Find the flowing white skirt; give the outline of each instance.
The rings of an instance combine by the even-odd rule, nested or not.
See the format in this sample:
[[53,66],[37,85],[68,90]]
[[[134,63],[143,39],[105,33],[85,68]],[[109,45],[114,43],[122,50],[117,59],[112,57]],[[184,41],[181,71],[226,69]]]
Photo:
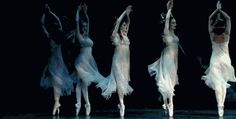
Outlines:
[[61,91],[61,95],[70,95],[73,90],[73,82],[70,76],[66,66],[64,63],[62,56],[61,50],[61,46],[58,46],[55,50],[50,58],[49,64],[45,67],[43,74],[43,75],[41,78],[40,86],[46,89],[49,87],[53,87]]
[[98,87],[102,89],[102,96],[103,96],[107,99],[109,99],[114,92],[119,91],[119,93],[126,95],[132,93],[133,89],[129,84],[130,78],[130,55],[129,46],[127,45],[120,45],[115,48],[115,49],[113,57],[112,62],[111,72],[109,76],[108,76],[103,80],[102,80],[98,83],[96,87]]
[[[85,48],[81,48],[80,54],[78,56],[75,61],[76,75],[73,76],[74,78],[73,79],[78,79],[75,81],[77,81],[81,80],[84,84],[88,86],[92,83],[98,83],[99,81],[104,79],[104,78],[100,73],[97,67],[95,60],[92,55],[92,48],[90,47],[83,47]],[[76,78],[75,77],[76,76]]]
[[175,45],[171,46],[173,45],[169,46],[168,46],[163,50],[159,59],[153,63],[149,65],[148,64],[148,69],[150,76],[154,76],[155,75],[156,84],[158,87],[159,92],[161,93],[164,99],[165,99],[171,96],[174,96],[174,88],[177,83],[178,85],[178,78],[177,71],[178,67],[177,60],[178,46]]
[[233,66],[231,65],[231,61],[228,53],[221,50],[214,50],[214,47],[213,50],[211,57],[210,64],[208,68],[205,72],[206,75],[202,76],[202,80],[204,80],[206,85],[214,90],[215,90],[219,87],[223,87],[226,88],[230,87],[230,84],[226,83],[229,81],[234,82],[236,82],[235,74]]

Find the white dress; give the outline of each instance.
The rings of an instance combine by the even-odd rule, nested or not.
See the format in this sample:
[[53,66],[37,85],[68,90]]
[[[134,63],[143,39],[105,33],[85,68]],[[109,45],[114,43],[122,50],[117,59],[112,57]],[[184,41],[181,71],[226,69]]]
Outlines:
[[41,80],[40,85],[44,88],[53,87],[58,89],[61,90],[61,94],[59,95],[70,95],[73,89],[73,82],[70,76],[66,66],[64,62],[62,56],[61,47],[60,45],[56,47],[55,47],[52,55],[50,58],[50,60],[43,73],[43,75],[41,78]]
[[112,93],[116,92],[118,90],[125,95],[132,93],[133,89],[132,88],[129,84],[130,78],[130,54],[129,45],[130,43],[128,38],[126,35],[121,41],[118,37],[120,36],[116,36],[113,40],[113,45],[115,45],[115,48],[113,57],[112,62],[111,71],[110,75],[106,77],[106,79],[100,81],[96,86],[102,89],[102,96],[103,96],[108,99],[109,98],[111,97]]
[[174,88],[177,83],[178,85],[178,77],[177,73],[178,65],[178,44],[179,40],[177,36],[173,37],[168,35],[165,36],[166,42],[166,46],[163,50],[159,59],[153,63],[149,65],[148,64],[148,69],[150,76],[156,75],[155,76],[156,84],[158,87],[159,92],[161,93],[164,99],[165,99],[171,96],[174,96]]
[[219,87],[222,87],[227,88],[231,85],[227,83],[228,81],[235,82],[236,82],[235,74],[233,66],[231,64],[231,60],[229,56],[228,45],[229,41],[228,41],[221,43],[217,43],[213,41],[212,42],[212,53],[210,61],[210,64],[208,68],[205,72],[206,75],[202,76],[202,80],[204,80],[207,86],[208,86],[214,90],[215,90]]
[[77,57],[75,61],[75,66],[77,73],[76,78],[73,78],[79,80],[81,79],[83,83],[87,86],[88,86],[93,82],[97,83],[99,80],[103,80],[104,78],[100,73],[97,67],[97,65],[93,56],[92,57],[92,52],[93,42],[89,37],[85,37],[84,40],[80,41],[80,44],[82,48],[80,49],[80,53]]

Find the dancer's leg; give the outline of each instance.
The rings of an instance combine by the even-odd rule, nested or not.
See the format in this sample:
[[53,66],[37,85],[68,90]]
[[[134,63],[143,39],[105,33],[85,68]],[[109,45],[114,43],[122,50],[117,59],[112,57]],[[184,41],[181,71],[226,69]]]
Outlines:
[[90,114],[91,109],[90,104],[88,93],[88,86],[83,83],[81,84],[82,88],[82,91],[84,99],[86,104],[85,103],[86,115],[89,116]]
[[60,111],[59,109],[60,105],[59,99],[60,101],[61,89],[59,87],[55,86],[53,86],[54,96],[54,101],[55,101],[52,114],[55,115],[57,112],[58,116]]
[[76,109],[76,115],[77,117],[80,111],[81,105],[81,83],[78,79],[76,86],[76,93],[75,91],[76,95],[76,101],[77,101],[75,105]]
[[171,117],[173,117],[173,96],[170,96],[169,99],[168,110],[170,118]]
[[124,96],[123,91],[122,93],[119,89],[117,90],[120,104],[118,104],[118,108],[120,109],[120,116],[123,117],[125,113],[125,109],[124,100]]
[[222,117],[224,112],[223,113],[223,109],[224,107],[222,98],[224,97],[224,94],[221,87],[217,87],[215,90],[215,94],[218,108],[218,113],[219,117]]

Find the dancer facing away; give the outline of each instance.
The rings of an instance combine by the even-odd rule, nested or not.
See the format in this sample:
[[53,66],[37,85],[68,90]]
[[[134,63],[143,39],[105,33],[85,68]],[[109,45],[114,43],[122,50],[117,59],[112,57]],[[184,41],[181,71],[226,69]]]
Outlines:
[[[221,9],[221,5],[220,1],[218,1],[216,7],[217,7],[215,11],[209,16],[208,23],[208,28],[211,41],[212,45],[212,52],[210,62],[210,64],[208,68],[205,72],[206,75],[202,77],[206,84],[208,86],[214,90],[215,90],[215,94],[218,108],[218,115],[223,118],[224,112],[224,105],[226,94],[226,88],[230,87],[230,84],[226,83],[229,81],[234,82],[236,82],[236,80],[233,66],[231,64],[231,60],[229,54],[228,45],[230,37],[231,27],[231,21],[229,16]],[[223,16],[223,18],[220,17]]]
[[164,28],[163,41],[166,45],[166,46],[163,50],[159,59],[153,63],[149,65],[148,64],[148,69],[150,76],[156,75],[155,76],[156,84],[158,87],[158,89],[162,96],[164,103],[163,108],[168,110],[168,113],[171,118],[173,115],[173,108],[174,108],[173,104],[174,88],[178,83],[178,77],[177,73],[178,65],[178,44],[179,40],[177,36],[175,35],[174,31],[176,27],[176,21],[172,15],[171,13],[173,6],[173,0],[169,0],[167,3],[167,13],[165,19],[165,24]]
[[61,43],[63,39],[64,41],[62,25],[58,16],[57,16],[52,12],[47,4],[45,6],[45,12],[42,17],[41,20],[42,28],[44,33],[50,41],[51,51],[51,56],[48,64],[45,68],[43,72],[43,77],[42,75],[40,85],[44,88],[53,87],[54,94],[54,98],[55,102],[52,114],[55,115],[56,113],[59,114],[59,109],[60,105],[59,100],[60,100],[60,96],[66,95],[70,95],[72,90],[73,90],[73,82],[70,77],[69,73],[65,64],[64,63],[62,56],[61,47]]
[[77,31],[76,32],[77,38],[79,42],[81,47],[80,52],[75,61],[76,75],[77,73],[76,84],[77,82],[76,89],[76,97],[77,103],[75,104],[76,110],[76,115],[78,115],[81,107],[81,90],[83,95],[86,105],[85,103],[86,115],[89,116],[90,114],[91,109],[88,93],[88,86],[93,82],[97,83],[100,80],[104,80],[104,77],[100,74],[98,70],[97,65],[94,58],[93,57],[92,53],[93,41],[90,39],[89,34],[89,18],[87,14],[87,5],[84,3],[83,3],[78,6],[78,7],[76,15],[76,27]]
[[113,93],[117,91],[119,99],[120,104],[118,104],[118,108],[120,109],[120,116],[123,117],[125,112],[124,97],[126,95],[132,93],[133,90],[129,84],[130,78],[130,53],[129,46],[130,42],[128,36],[127,36],[129,28],[130,22],[130,12],[132,11],[132,7],[130,4],[117,20],[111,37],[112,41],[112,42],[115,47],[114,53],[112,61],[111,72],[109,76],[104,80],[100,81],[97,86],[101,88],[102,90],[102,94],[105,98],[109,99]]

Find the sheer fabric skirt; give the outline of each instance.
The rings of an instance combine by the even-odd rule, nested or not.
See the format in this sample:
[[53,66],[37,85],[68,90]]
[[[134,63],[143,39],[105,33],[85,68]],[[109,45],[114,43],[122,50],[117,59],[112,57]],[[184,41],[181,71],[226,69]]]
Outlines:
[[215,51],[213,51],[211,58],[209,67],[208,68],[205,72],[205,74],[206,75],[202,76],[202,80],[204,80],[206,85],[214,90],[215,90],[219,87],[223,87],[226,88],[230,87],[230,84],[226,83],[229,81],[234,82],[236,82],[235,74],[233,66],[231,65],[231,61],[229,55],[226,53],[219,53]]
[[60,91],[62,93],[59,95],[70,95],[73,90],[73,82],[70,76],[66,66],[64,62],[62,57],[61,46],[58,46],[55,50],[50,58],[48,65],[46,66],[44,70],[43,75],[41,78],[40,86],[44,88],[52,87],[55,89]]
[[148,71],[151,77],[155,75],[156,84],[158,87],[159,92],[160,92],[164,99],[165,99],[171,96],[174,96],[174,89],[175,85],[179,84],[178,82],[178,78],[177,71],[178,67],[177,60],[178,46],[167,46],[162,52],[160,58],[156,61],[148,66]]
[[129,46],[125,45],[121,45],[116,47],[114,53],[112,61],[111,71],[110,75],[105,78],[105,79],[100,81],[96,86],[102,89],[102,96],[103,96],[108,99],[109,98],[110,98],[113,92],[119,91],[119,93],[126,95],[132,93],[133,89],[129,84],[130,78],[130,55]]
[[82,48],[79,55],[78,56],[75,61],[75,65],[76,71],[74,75],[72,76],[75,82],[80,81],[81,81],[87,86],[91,85],[91,83],[98,83],[99,81],[104,79],[104,78],[100,73],[97,66],[96,62],[93,56],[92,55],[92,48],[90,47],[84,47],[86,48]]

